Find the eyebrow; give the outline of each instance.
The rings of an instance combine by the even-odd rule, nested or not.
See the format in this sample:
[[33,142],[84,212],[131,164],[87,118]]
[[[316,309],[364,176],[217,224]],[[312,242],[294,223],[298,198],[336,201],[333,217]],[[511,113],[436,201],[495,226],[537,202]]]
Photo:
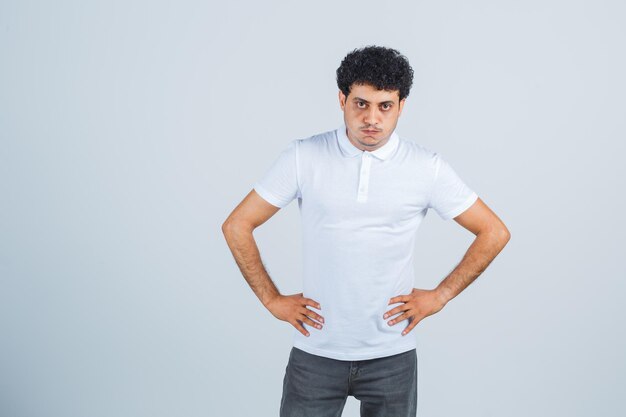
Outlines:
[[[356,97],[352,100],[355,101],[362,101],[368,104],[370,103],[370,102],[366,100],[359,97]],[[392,104],[396,103],[392,100],[389,100],[381,102],[378,104]]]

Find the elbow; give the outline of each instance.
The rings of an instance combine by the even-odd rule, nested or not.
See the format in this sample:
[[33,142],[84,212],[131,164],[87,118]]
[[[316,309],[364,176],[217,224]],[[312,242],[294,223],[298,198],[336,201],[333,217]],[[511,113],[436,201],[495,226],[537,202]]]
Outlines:
[[231,218],[229,217],[222,223],[221,228],[222,231],[225,235],[231,227],[232,221],[231,223]]
[[222,225],[221,228],[223,234],[226,239],[228,240],[231,235],[237,230],[237,224],[233,220],[229,218],[229,219],[225,220]]
[[490,240],[493,244],[498,246],[502,248],[507,244],[510,239],[511,235],[509,230],[504,224],[500,222],[500,223],[491,225],[480,231],[479,234]]
[[496,234],[497,238],[503,248],[507,243],[508,243],[511,237],[511,233],[505,225],[503,225],[497,230]]
[[242,232],[252,232],[253,228],[248,224],[244,222],[233,219],[229,217],[222,223],[221,229],[223,234],[227,240],[234,234]]
[[229,216],[222,224],[221,229],[224,236],[227,241],[229,240],[232,234],[236,227],[235,223],[232,218],[232,217]]
[[225,237],[227,237],[228,233],[228,232],[230,225],[228,222],[228,220],[227,220],[222,224],[221,228],[222,232]]

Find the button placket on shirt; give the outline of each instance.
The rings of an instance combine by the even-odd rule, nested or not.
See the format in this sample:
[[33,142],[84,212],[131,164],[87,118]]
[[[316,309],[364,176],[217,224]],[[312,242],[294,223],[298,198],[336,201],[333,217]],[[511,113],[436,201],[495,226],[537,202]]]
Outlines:
[[370,170],[372,157],[369,152],[363,150],[361,157],[361,167],[360,171],[357,198],[357,202],[365,202],[367,201],[369,181]]

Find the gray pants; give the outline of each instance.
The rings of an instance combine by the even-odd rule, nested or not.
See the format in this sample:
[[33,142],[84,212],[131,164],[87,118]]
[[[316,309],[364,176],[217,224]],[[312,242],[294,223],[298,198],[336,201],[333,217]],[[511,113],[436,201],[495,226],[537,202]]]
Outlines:
[[360,401],[360,417],[415,417],[417,405],[417,360],[416,349],[390,356],[367,360],[353,361],[337,360],[311,354],[292,346],[283,382],[283,391],[280,408],[280,417],[337,417],[341,416],[347,397],[352,396]]

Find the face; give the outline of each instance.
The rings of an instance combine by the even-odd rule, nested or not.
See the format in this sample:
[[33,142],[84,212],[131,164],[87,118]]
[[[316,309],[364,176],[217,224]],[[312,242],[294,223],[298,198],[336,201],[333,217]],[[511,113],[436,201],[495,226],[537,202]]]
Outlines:
[[373,151],[385,145],[394,130],[406,99],[399,101],[399,91],[378,90],[369,84],[361,85],[353,84],[347,97],[339,90],[339,97],[340,105],[344,113],[344,121],[347,128],[347,135],[354,146],[362,150]]

